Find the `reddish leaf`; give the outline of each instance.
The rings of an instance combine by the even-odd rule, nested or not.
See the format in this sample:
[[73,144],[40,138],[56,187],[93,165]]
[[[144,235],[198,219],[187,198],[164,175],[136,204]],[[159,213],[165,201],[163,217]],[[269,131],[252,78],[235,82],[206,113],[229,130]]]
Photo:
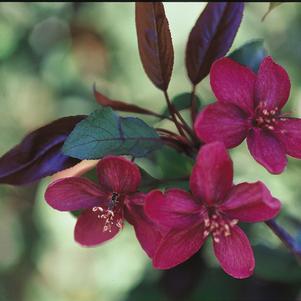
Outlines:
[[105,107],[110,107],[115,110],[119,111],[137,113],[141,114],[157,116],[158,117],[162,117],[161,115],[151,111],[132,104],[130,104],[120,101],[116,100],[112,100],[107,97],[99,92],[94,88],[94,95],[96,99],[97,102],[101,105]]
[[190,81],[195,85],[199,83],[202,79],[208,75],[212,63],[217,59],[225,55],[230,48],[240,25],[243,13],[244,4],[239,2],[234,3],[228,2],[207,3],[207,5],[195,24],[190,33],[186,49],[186,67]]
[[36,130],[25,137],[22,142],[9,151],[0,158],[0,183],[4,183],[14,185],[18,185],[27,184],[77,164],[79,160],[65,156],[61,151],[62,146],[65,140],[76,124],[82,120],[86,116],[72,116],[68,117],[62,118],[51,123]]
[[166,18],[162,2],[136,2],[136,25],[139,51],[141,60],[146,73],[155,86],[162,90],[167,90],[171,76],[174,58],[172,42],[167,18]]

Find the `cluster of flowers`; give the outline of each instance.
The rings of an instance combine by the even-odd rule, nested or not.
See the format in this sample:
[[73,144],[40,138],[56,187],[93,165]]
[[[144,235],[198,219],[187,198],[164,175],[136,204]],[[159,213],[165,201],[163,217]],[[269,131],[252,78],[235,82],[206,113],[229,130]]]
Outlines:
[[255,263],[252,249],[247,237],[237,224],[241,222],[262,222],[273,218],[279,213],[281,205],[262,182],[233,184],[233,165],[226,148],[237,147],[246,137],[249,150],[253,157],[269,171],[274,174],[281,173],[287,164],[286,154],[301,159],[301,120],[281,114],[281,110],[288,98],[290,90],[290,82],[286,71],[267,56],[261,64],[257,75],[247,68],[227,58],[218,59],[212,66],[210,73],[210,82],[218,102],[209,105],[199,113],[194,125],[195,134],[204,144],[199,151],[190,178],[190,192],[175,188],[162,192],[156,189],[145,194],[138,191],[141,178],[139,169],[134,163],[120,156],[108,156],[99,161],[97,168],[99,181],[98,185],[85,178],[71,177],[57,180],[49,185],[45,194],[46,201],[54,208],[63,211],[81,210],[75,228],[75,240],[83,246],[92,246],[100,244],[114,237],[123,227],[124,219],[134,226],[137,238],[143,248],[152,260],[154,267],[161,269],[171,268],[183,262],[199,251],[207,238],[211,236],[215,255],[224,271],[235,278],[247,278],[253,273]]

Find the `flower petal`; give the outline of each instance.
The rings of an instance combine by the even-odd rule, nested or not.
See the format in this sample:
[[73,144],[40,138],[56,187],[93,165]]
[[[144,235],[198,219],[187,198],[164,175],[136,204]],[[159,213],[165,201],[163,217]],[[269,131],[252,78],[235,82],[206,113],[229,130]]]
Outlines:
[[190,180],[190,188],[194,197],[199,200],[202,200],[210,204],[223,201],[225,196],[232,186],[233,176],[233,165],[224,145],[220,142],[215,142],[203,146],[200,151],[197,158],[197,162],[193,168]]
[[210,81],[212,89],[218,101],[230,103],[236,105],[245,111],[251,113],[254,107],[254,88],[256,76],[251,70],[244,66],[228,58],[223,58],[218,60],[212,65],[210,73]]
[[256,128],[252,129],[247,137],[247,142],[249,150],[252,155],[256,161],[265,167],[270,173],[274,174],[278,174],[282,172],[287,165],[287,161],[284,147],[280,141],[270,132]]
[[127,199],[125,203],[126,204],[125,215],[128,222],[134,226],[136,236],[142,247],[148,256],[152,258],[161,240],[162,236],[158,226],[152,221],[148,218],[144,211],[144,204],[145,194],[139,193]]
[[255,183],[242,183],[233,187],[227,197],[227,200],[219,208],[219,210],[223,211],[227,217],[240,220],[244,222],[258,222],[268,220],[273,218],[279,213],[281,206],[280,201],[272,197],[271,193],[263,183],[259,181]]
[[214,252],[223,270],[228,274],[235,278],[241,279],[246,278],[252,275],[255,267],[255,261],[252,248],[248,239],[244,232],[237,226],[234,226],[231,230],[231,236],[225,236],[221,235],[219,236],[220,240],[218,243],[216,242],[213,243],[214,247]]
[[287,154],[293,157],[297,158],[301,158],[301,119],[297,118],[283,118],[277,123],[276,130],[276,134],[277,136],[281,141],[285,148]]
[[111,231],[104,231],[106,219],[100,218],[98,217],[99,213],[97,212],[93,212],[92,209],[87,209],[81,213],[77,221],[74,232],[74,237],[76,241],[80,244],[84,246],[93,246],[98,245],[114,237],[119,232],[121,228],[116,225],[118,220],[122,218],[120,215],[116,214],[113,220],[113,224],[111,224]]
[[101,206],[105,202],[106,202],[109,196],[105,193],[101,191],[98,186],[89,180],[78,177],[71,177],[67,178],[60,179],[51,183],[47,188],[45,194],[45,198],[48,204],[52,207],[58,210],[63,211],[70,211],[91,208],[95,206]]
[[180,230],[174,229],[169,232],[162,240],[153,259],[153,266],[158,269],[168,269],[173,267],[187,260],[197,252],[198,252],[204,242],[203,233],[202,229],[199,223],[194,226]]
[[195,222],[200,218],[198,213],[201,209],[200,204],[196,203],[193,199],[191,195],[183,190],[179,189],[169,189],[164,195],[160,190],[155,190],[147,194],[145,201],[145,211],[148,216],[155,222],[163,227],[167,229],[174,228],[183,228],[188,226]]
[[114,156],[107,156],[100,161],[97,166],[97,171],[101,187],[108,191],[112,191],[122,193],[130,193],[136,191],[140,183],[141,179],[141,175],[138,167],[132,162],[122,157]]
[[195,132],[199,139],[203,142],[208,143],[216,141],[220,141],[224,143],[227,148],[231,148],[236,146],[240,144],[247,135],[248,126],[247,124],[246,117],[247,117],[245,113],[235,105],[224,103],[218,102],[213,104],[208,105],[198,116],[194,125]]
[[284,68],[279,65],[275,63],[271,57],[266,57],[262,62],[259,68],[256,81],[255,88],[255,96],[257,104],[261,102],[265,104],[268,110],[278,107],[280,110],[286,103],[290,93],[290,81],[287,73]]

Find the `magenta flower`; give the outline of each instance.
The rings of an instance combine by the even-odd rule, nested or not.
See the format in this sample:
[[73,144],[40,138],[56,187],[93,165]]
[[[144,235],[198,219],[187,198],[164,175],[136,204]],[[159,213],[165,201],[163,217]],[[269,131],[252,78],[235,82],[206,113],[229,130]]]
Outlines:
[[63,211],[83,210],[77,220],[74,233],[75,240],[82,245],[87,246],[93,246],[104,242],[112,238],[122,229],[125,217],[135,228],[136,234],[142,246],[150,257],[152,256],[155,248],[161,238],[161,234],[156,229],[153,224],[145,215],[143,211],[144,201],[144,194],[140,193],[136,193],[141,180],[141,175],[139,169],[134,163],[129,161],[122,157],[108,156],[100,161],[96,167],[99,180],[99,186],[87,179],[76,177],[63,178],[53,182],[48,187],[45,193],[45,198],[49,205],[58,210]]
[[279,201],[272,197],[268,189],[261,182],[233,185],[233,169],[232,162],[223,144],[219,142],[215,142],[202,147],[191,175],[190,182],[191,194],[180,189],[170,189],[164,194],[157,190],[151,192],[146,196],[145,205],[145,212],[154,221],[169,230],[162,239],[152,259],[154,267],[161,269],[167,269],[175,266],[185,261],[198,251],[208,237],[212,237],[215,255],[224,271],[235,278],[246,278],[252,274],[255,263],[252,249],[248,239],[244,233],[237,225],[238,221],[247,222],[258,222],[268,220],[276,216],[280,209],[281,205]]
[[223,142],[228,149],[237,146],[246,138],[249,150],[255,160],[261,164],[270,172],[276,174],[281,173],[287,164],[286,154],[296,158],[301,158],[301,119],[288,117],[280,111],[286,103],[290,92],[290,82],[287,72],[279,65],[274,62],[271,57],[267,57],[262,61],[257,75],[247,68],[228,58],[223,58],[213,63],[210,73],[210,80],[212,89],[217,99],[216,103],[208,105],[198,116],[194,126],[197,136],[206,143],[217,141]]

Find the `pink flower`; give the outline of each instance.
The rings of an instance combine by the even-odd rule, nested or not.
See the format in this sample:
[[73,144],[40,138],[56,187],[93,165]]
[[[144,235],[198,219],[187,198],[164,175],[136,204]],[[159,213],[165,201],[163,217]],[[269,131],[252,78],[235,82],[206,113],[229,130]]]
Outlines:
[[252,274],[255,264],[253,252],[248,239],[244,233],[237,225],[238,221],[247,222],[258,222],[268,220],[276,216],[280,209],[281,205],[279,201],[272,197],[268,189],[261,182],[233,185],[233,169],[232,162],[223,144],[219,142],[204,145],[199,153],[190,180],[191,194],[180,189],[170,189],[164,194],[157,190],[151,192],[146,196],[145,205],[145,212],[154,221],[169,230],[162,239],[152,259],[154,267],[161,269],[167,269],[175,266],[187,260],[199,250],[207,238],[211,236],[216,257],[224,271],[235,278],[246,278]]
[[70,177],[57,180],[50,184],[45,193],[45,198],[49,205],[58,210],[63,211],[83,210],[77,220],[74,235],[76,241],[82,245],[87,246],[93,246],[104,242],[112,238],[122,229],[125,217],[135,228],[136,234],[142,246],[148,255],[152,256],[155,248],[161,238],[161,234],[156,229],[153,224],[145,215],[143,209],[145,197],[143,193],[136,193],[141,180],[141,175],[139,169],[134,163],[129,161],[121,157],[109,156],[99,161],[97,165],[97,172],[99,180],[99,186],[87,179],[78,177]]
[[270,172],[276,174],[281,173],[287,164],[286,154],[301,159],[301,119],[288,117],[280,111],[286,103],[290,92],[290,82],[287,72],[279,65],[274,62],[271,57],[267,57],[262,61],[257,75],[247,68],[228,58],[223,58],[215,62],[211,68],[210,79],[212,89],[218,101],[209,105],[199,114],[194,125],[197,136],[206,143],[217,141],[223,142],[228,149],[237,146],[246,138],[249,150],[255,160],[261,164]]

